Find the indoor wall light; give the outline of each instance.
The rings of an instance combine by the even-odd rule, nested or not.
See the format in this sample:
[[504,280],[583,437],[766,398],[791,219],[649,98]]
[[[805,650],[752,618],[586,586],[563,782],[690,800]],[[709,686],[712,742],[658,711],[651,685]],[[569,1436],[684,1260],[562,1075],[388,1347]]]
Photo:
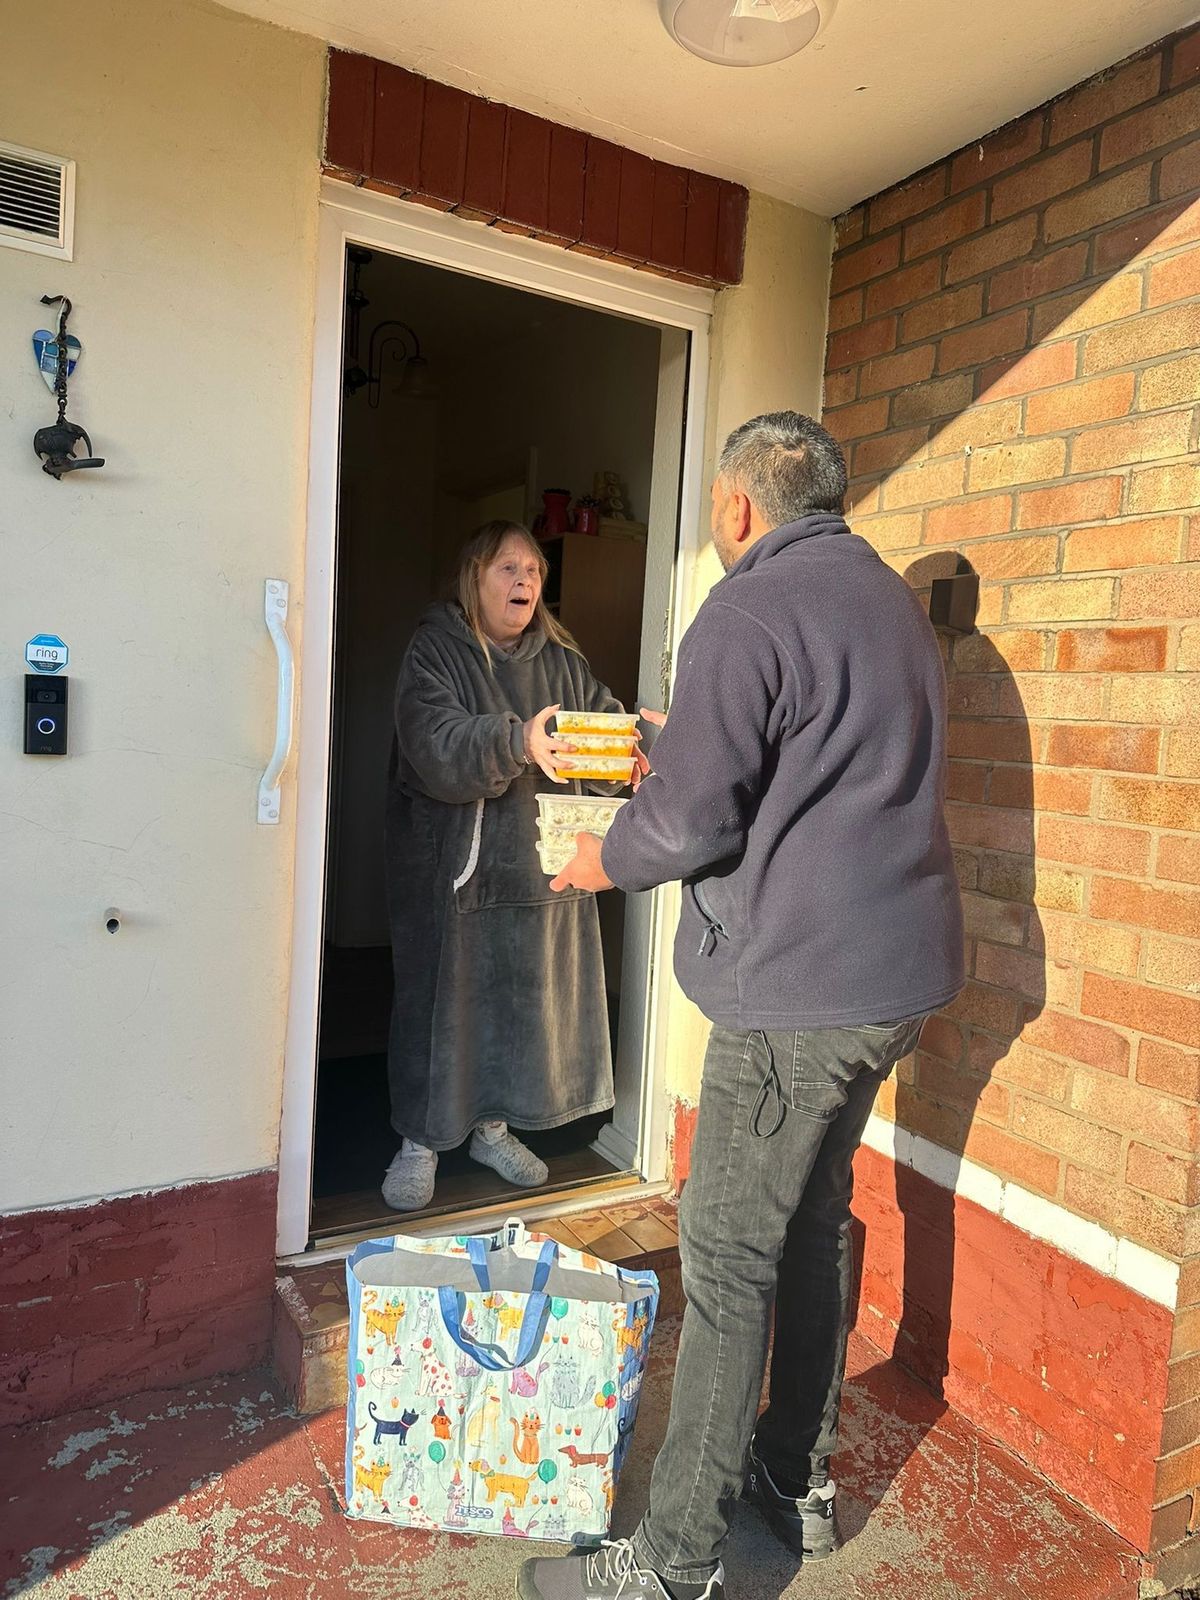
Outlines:
[[755,66],[777,62],[800,52],[816,37],[823,21],[817,0],[658,0],[661,19],[673,39],[687,50],[708,61],[727,66]]

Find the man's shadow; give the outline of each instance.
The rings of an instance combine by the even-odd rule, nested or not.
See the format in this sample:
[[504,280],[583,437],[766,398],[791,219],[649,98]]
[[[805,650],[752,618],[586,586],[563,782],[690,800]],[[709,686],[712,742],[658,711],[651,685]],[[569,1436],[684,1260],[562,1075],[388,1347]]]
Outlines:
[[[849,1432],[870,1431],[871,1450],[857,1450],[854,1437],[844,1438],[840,1476],[858,1500],[874,1506],[955,1396],[954,1384],[971,1381],[969,1339],[956,1349],[954,1309],[958,1186],[964,1158],[997,1172],[1011,1171],[1013,1106],[1021,1084],[1016,1062],[1006,1063],[1025,1025],[1042,1011],[1046,993],[1043,928],[1037,907],[1033,745],[1019,686],[1010,668],[1040,670],[1036,635],[1006,634],[1005,654],[974,628],[973,604],[962,632],[940,631],[947,673],[949,766],[947,811],[963,898],[967,983],[960,998],[926,1024],[917,1052],[898,1066],[893,1092],[896,1130],[895,1213],[887,1195],[867,1195],[860,1180],[856,1230],[858,1329],[889,1357],[848,1384]],[[927,604],[934,579],[960,577],[973,590],[974,572],[966,558],[951,549],[916,561],[903,576]],[[897,1366],[919,1379],[930,1399],[909,1394],[897,1417],[898,1392],[907,1388]]]

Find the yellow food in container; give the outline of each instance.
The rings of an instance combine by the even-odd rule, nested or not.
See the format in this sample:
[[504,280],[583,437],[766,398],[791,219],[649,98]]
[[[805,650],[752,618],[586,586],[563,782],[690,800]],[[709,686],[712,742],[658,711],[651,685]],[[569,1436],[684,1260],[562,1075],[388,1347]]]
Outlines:
[[624,784],[631,782],[635,764],[632,756],[603,756],[591,754],[568,755],[560,752],[554,756],[554,769],[559,776],[575,781],[599,781]]
[[637,733],[637,716],[632,714],[598,713],[560,710],[556,715],[557,733],[561,736],[606,734],[610,736],[632,738]]
[[636,742],[635,735],[619,735],[607,734],[579,734],[563,735],[574,747],[574,753],[602,756],[631,756]]

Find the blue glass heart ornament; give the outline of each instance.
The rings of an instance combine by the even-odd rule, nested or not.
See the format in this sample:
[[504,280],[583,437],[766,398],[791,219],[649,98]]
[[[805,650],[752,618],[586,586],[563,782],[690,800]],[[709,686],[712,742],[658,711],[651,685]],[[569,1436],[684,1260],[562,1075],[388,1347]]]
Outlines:
[[[36,362],[48,389],[53,393],[57,379],[58,346],[56,334],[42,328],[33,334],[32,341]],[[80,357],[82,348],[80,342],[74,335],[68,334],[66,338],[67,359],[67,377],[71,376]]]

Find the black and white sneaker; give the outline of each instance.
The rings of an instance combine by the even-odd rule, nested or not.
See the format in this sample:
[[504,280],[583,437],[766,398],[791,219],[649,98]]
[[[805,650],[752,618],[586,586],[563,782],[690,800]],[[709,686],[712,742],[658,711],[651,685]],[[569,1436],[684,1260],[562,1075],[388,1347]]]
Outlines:
[[725,1600],[724,1572],[720,1565],[706,1584],[667,1584],[657,1573],[640,1565],[630,1540],[605,1542],[599,1550],[583,1556],[536,1558],[524,1563],[517,1576],[516,1592],[519,1600],[709,1600]]
[[752,1441],[750,1449],[743,1497],[758,1507],[768,1524],[781,1540],[804,1561],[818,1561],[832,1556],[841,1545],[836,1513],[836,1486],[831,1480],[820,1488],[812,1488],[803,1498],[794,1498],[783,1493],[772,1479],[769,1471],[758,1456]]

